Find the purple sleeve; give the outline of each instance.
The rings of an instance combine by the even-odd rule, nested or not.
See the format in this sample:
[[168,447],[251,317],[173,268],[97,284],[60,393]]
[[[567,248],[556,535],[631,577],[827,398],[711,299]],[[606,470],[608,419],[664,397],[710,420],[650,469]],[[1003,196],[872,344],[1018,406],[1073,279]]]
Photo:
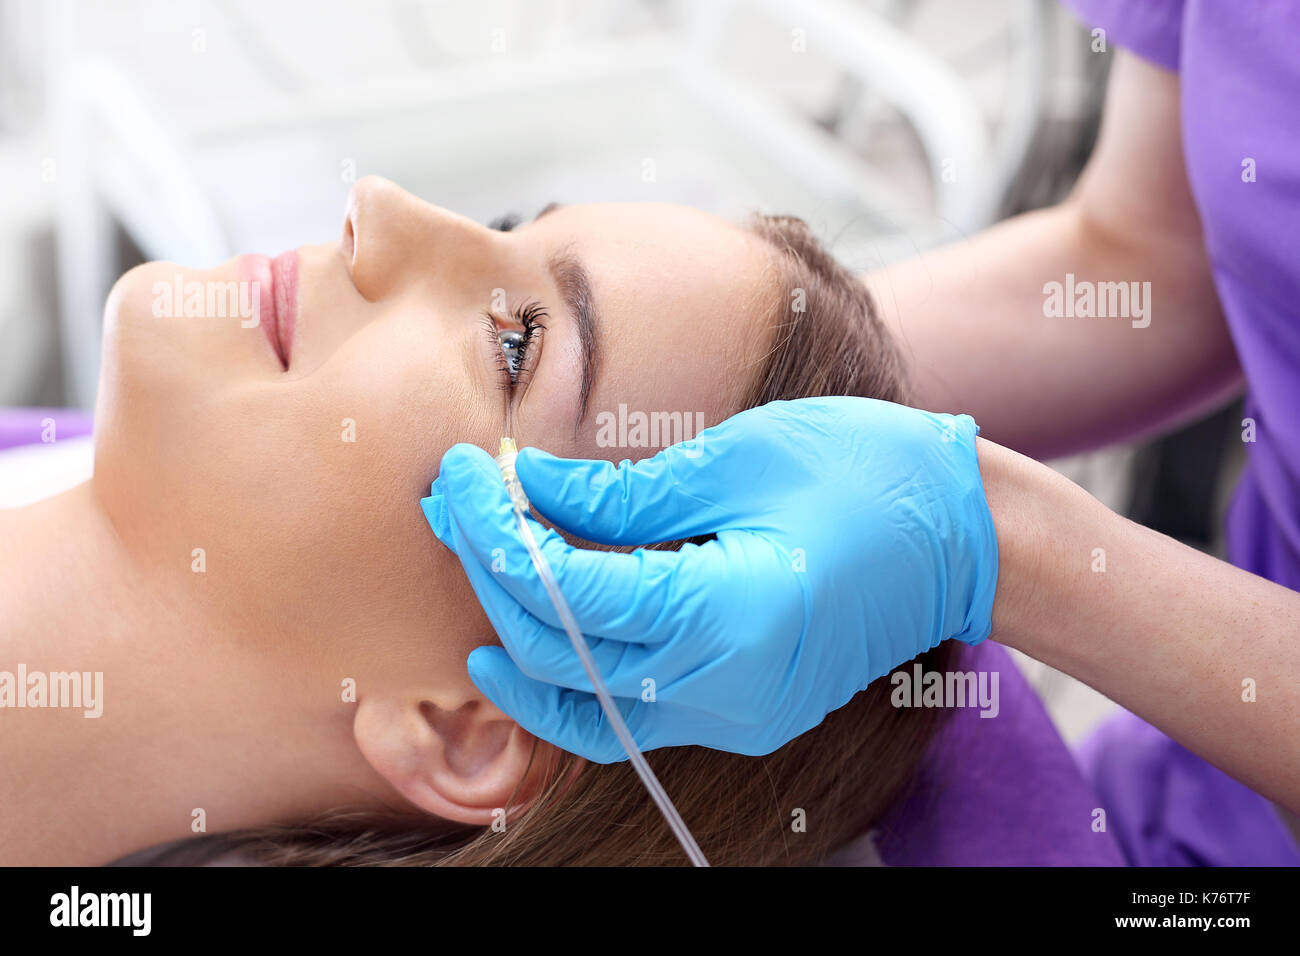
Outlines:
[[1138,56],[1166,69],[1177,72],[1180,64],[1181,37],[1185,0],[1062,0],[1063,5],[1072,10],[1076,17],[1088,28],[1104,29],[1108,47],[1112,44],[1126,48]]

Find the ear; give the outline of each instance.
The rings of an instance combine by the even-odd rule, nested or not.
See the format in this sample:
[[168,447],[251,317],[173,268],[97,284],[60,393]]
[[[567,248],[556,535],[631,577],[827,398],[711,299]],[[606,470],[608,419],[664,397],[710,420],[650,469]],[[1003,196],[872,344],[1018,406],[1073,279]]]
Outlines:
[[488,825],[509,800],[515,808],[536,794],[545,781],[555,748],[534,738],[483,696],[469,696],[466,691],[443,692],[408,696],[365,696],[359,700],[353,728],[357,746],[370,765],[409,801],[429,813],[445,819],[468,824]]

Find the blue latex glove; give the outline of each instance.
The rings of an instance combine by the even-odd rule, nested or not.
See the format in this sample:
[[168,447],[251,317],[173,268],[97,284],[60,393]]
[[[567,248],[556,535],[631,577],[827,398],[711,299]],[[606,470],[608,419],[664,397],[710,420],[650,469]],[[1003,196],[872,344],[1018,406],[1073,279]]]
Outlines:
[[[773,403],[743,413],[636,464],[560,459],[530,447],[521,451],[515,467],[534,510],[561,528],[595,543],[637,545],[713,533],[717,537],[699,546],[625,553],[577,549],[535,521],[532,528],[640,748],[693,744],[749,755],[767,754],[811,728],[874,680],[949,637],[975,644],[988,636],[998,568],[997,542],[975,455],[976,423],[968,416],[939,415],[877,400],[835,397]],[[457,554],[504,647],[477,647],[468,658],[469,674],[483,693],[529,732],[598,763],[625,759],[518,534],[499,470],[483,449],[462,443],[448,450],[423,509],[436,535]]]

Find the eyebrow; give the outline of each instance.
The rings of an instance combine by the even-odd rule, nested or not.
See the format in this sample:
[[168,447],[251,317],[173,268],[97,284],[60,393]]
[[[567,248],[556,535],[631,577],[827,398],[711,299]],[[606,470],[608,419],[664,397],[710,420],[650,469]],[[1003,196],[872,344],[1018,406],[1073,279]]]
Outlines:
[[[599,371],[600,353],[598,332],[599,316],[592,293],[589,277],[581,261],[569,250],[562,250],[549,260],[549,270],[559,290],[566,309],[575,321],[579,346],[581,371],[579,393],[579,409],[574,421],[575,434],[587,414],[592,390]],[[559,205],[552,203],[537,218]]]
[[534,217],[532,221],[535,222],[552,212],[562,207],[562,203],[554,201],[551,201],[544,206]]
[[[494,218],[487,223],[487,228],[502,232],[511,232],[524,221],[522,216],[515,212],[508,212]],[[545,205],[533,218],[530,222],[535,222],[550,213],[562,207],[562,203],[552,201]]]
[[[575,436],[587,413],[600,362],[599,338],[597,332],[599,325],[599,313],[595,306],[589,277],[582,263],[572,251],[565,249],[551,257],[548,266],[553,280],[560,291],[566,310],[575,320],[579,345],[581,370],[578,413],[574,422]],[[515,213],[507,213],[489,223],[489,228],[504,232],[513,231],[522,221],[522,217]],[[560,202],[550,201],[530,221],[535,222],[563,206]]]

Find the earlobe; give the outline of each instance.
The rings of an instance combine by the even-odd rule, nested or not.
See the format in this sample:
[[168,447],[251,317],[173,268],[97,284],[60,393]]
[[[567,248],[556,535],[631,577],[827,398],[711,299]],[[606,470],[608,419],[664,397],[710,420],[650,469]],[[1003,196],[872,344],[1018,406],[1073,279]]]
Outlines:
[[483,697],[458,698],[432,693],[407,697],[364,696],[359,702],[354,722],[354,738],[364,757],[397,791],[422,810],[447,820],[476,825],[491,824],[502,809],[517,808],[535,794],[544,780],[549,746],[535,739]]

